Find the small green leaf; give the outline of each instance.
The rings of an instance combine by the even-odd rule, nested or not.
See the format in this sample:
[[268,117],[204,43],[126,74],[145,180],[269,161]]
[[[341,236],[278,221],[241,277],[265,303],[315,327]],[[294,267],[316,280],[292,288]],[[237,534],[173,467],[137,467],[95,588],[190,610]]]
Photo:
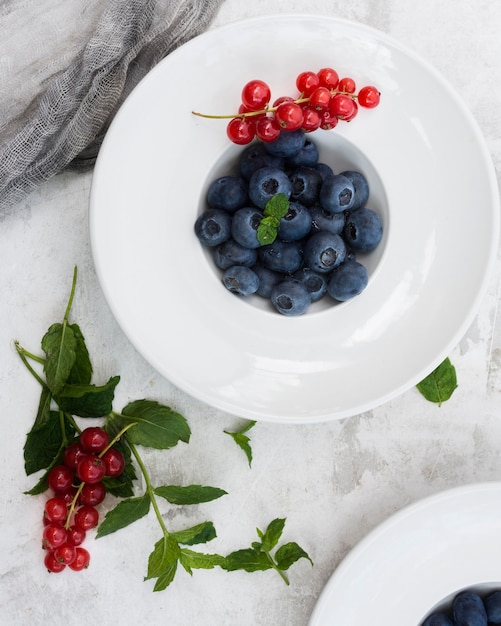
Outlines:
[[271,551],[277,544],[282,534],[285,525],[286,519],[284,518],[277,518],[270,523],[267,528],[264,534],[258,529],[257,530],[258,534],[262,541],[262,549],[266,552]]
[[167,449],[176,445],[180,441],[188,443],[191,433],[188,423],[184,417],[170,408],[155,401],[145,400],[139,400],[131,403],[122,410],[122,418],[127,422],[133,422],[137,424],[127,432],[127,438],[131,443],[158,449]]
[[244,570],[248,572],[261,571],[267,570],[272,568],[272,565],[266,554],[263,552],[249,548],[235,551],[226,556],[221,567],[228,571]]
[[52,395],[47,387],[43,387],[41,393],[38,408],[37,414],[35,420],[32,431],[44,426],[50,419],[50,413],[51,415],[50,406],[51,408]]
[[98,538],[112,533],[129,525],[148,514],[150,506],[150,497],[146,494],[140,497],[135,497],[124,500],[118,503],[115,508],[109,511],[102,522],[99,526],[96,536]]
[[192,573],[192,569],[212,569],[217,566],[223,566],[225,558],[217,554],[207,554],[196,552],[186,548],[181,548],[179,561],[186,571],[191,575]]
[[48,468],[59,456],[63,447],[63,441],[72,439],[75,433],[75,429],[73,425],[65,419],[64,424],[65,432],[63,433],[61,426],[61,418],[58,412],[50,411],[48,420],[42,426],[36,427],[34,426],[27,436],[24,447],[25,472],[28,476],[39,470]]
[[120,376],[113,376],[105,385],[99,386],[84,384],[66,384],[56,399],[60,408],[65,412],[82,417],[91,418],[101,417],[109,414],[112,410],[112,405],[114,397],[115,389],[120,380]]
[[259,243],[263,246],[271,244],[275,241],[278,233],[279,220],[272,216],[262,218],[259,225],[257,229],[257,238]]
[[162,486],[154,489],[156,495],[164,498],[172,504],[183,505],[197,504],[212,501],[228,493],[223,490],[215,487],[196,485],[189,485],[187,486]]
[[54,396],[58,395],[68,380],[76,359],[76,341],[73,329],[65,321],[61,323],[52,324],[42,340],[42,348],[46,355],[46,359],[44,369],[48,386]]
[[290,203],[286,195],[282,193],[278,193],[268,200],[263,211],[264,217],[272,216],[279,220],[286,215],[289,209]]
[[448,400],[452,395],[457,386],[456,370],[449,358],[447,358],[424,379],[419,383],[416,386],[419,391],[428,401],[436,403],[440,406],[444,402]]
[[216,532],[213,523],[209,521],[206,521],[191,528],[171,533],[178,543],[186,545],[193,545],[210,541],[216,537]]
[[282,193],[278,193],[268,200],[263,211],[264,216],[261,220],[257,230],[257,236],[258,240],[261,245],[269,245],[275,241],[281,218],[287,214],[290,204],[286,195]]
[[146,579],[157,578],[166,575],[174,565],[175,566],[180,554],[180,549],[176,540],[172,535],[165,535],[155,544],[153,552],[150,554],[148,562],[148,573]]
[[241,430],[234,432],[225,430],[224,433],[230,435],[237,444],[245,453],[250,467],[252,463],[252,450],[250,444],[249,446],[250,439],[245,433],[249,431],[256,423],[256,421],[249,421]]
[[158,577],[153,589],[154,592],[165,590],[173,581],[177,570],[177,560],[174,563],[170,565],[165,569],[163,574]]
[[295,542],[290,542],[283,545],[276,551],[275,556],[277,567],[282,570],[286,570],[294,563],[301,558],[306,558],[313,565],[312,561],[308,554]]
[[91,383],[92,373],[93,370],[85,340],[80,328],[76,323],[69,326],[73,331],[76,343],[75,346],[75,361],[68,378],[68,383],[73,384],[81,384],[85,385]]

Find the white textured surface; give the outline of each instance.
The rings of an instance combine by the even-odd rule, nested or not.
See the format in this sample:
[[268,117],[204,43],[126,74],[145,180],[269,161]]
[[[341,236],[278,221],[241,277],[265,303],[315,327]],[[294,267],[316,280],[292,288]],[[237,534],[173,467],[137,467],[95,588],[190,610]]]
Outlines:
[[[500,269],[499,262],[476,319],[451,356],[457,370],[459,387],[451,399],[440,408],[426,402],[415,389],[370,413],[328,424],[288,426],[259,423],[251,432],[254,461],[250,470],[242,453],[222,431],[238,427],[241,421],[208,408],[179,391],[155,372],[130,345],[108,310],[96,278],[89,246],[86,214],[92,174],[61,174],[0,218],[1,359],[0,380],[3,433],[0,445],[3,462],[0,549],[0,623],[77,625],[90,615],[104,625],[120,623],[226,626],[306,626],[316,601],[329,576],[352,547],[381,521],[410,502],[449,487],[501,478],[501,322],[498,317]],[[40,548],[42,497],[29,497],[22,494],[33,482],[24,476],[22,447],[36,410],[39,390],[16,355],[11,342],[16,339],[36,353],[46,328],[62,316],[75,263],[80,270],[72,318],[81,325],[93,358],[96,383],[118,373],[121,377],[115,404],[119,409],[130,400],[147,397],[169,404],[188,418],[193,433],[190,445],[147,456],[154,480],[183,483],[196,482],[224,487],[230,495],[205,505],[165,509],[165,520],[173,530],[211,518],[219,535],[207,548],[224,554],[254,541],[255,526],[264,527],[273,517],[287,517],[284,539],[296,541],[308,551],[316,566],[301,561],[290,569],[290,588],[272,573],[226,573],[220,570],[195,571],[192,578],[180,571],[170,589],[152,594],[150,582],[143,582],[148,555],[160,533],[152,515],[115,535],[89,542],[93,566],[82,574],[46,575]],[[305,2],[226,0],[214,25],[256,15],[296,11],[339,16],[372,25],[397,38],[437,67],[461,94],[484,132],[499,177],[501,169],[501,42],[499,38],[501,4],[496,0],[475,3],[459,0],[413,2],[409,0]],[[472,229],[475,223],[475,210],[472,206]]]

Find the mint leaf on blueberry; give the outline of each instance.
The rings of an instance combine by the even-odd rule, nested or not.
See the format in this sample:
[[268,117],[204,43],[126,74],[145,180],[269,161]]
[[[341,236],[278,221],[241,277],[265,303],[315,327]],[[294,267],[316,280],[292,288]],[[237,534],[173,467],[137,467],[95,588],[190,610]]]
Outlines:
[[263,211],[264,216],[260,223],[257,232],[258,241],[261,245],[265,245],[273,243],[277,236],[278,228],[280,224],[280,219],[287,214],[289,207],[289,201],[286,195],[282,193],[278,193],[268,200]]

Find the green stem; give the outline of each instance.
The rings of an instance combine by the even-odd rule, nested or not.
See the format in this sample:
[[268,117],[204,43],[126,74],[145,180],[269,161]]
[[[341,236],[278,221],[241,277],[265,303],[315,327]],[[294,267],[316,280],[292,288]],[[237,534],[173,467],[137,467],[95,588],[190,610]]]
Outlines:
[[134,444],[127,440],[127,442],[138,464],[146,484],[146,491],[148,494],[156,516],[165,537],[169,536],[169,533],[162,518],[156,499],[153,486],[152,486],[148,472]]
[[39,383],[43,387],[47,387],[46,383],[43,380],[33,368],[27,359],[29,358],[41,364],[45,364],[45,360],[31,353],[26,350],[15,340],[15,347],[18,354],[25,366],[28,370],[34,377]]
[[285,584],[289,586],[290,584],[289,580],[284,571],[283,571],[279,568],[278,568],[271,555],[269,551],[263,550],[266,555],[273,569],[278,572],[278,573],[285,583]]
[[[121,438],[126,431],[135,425],[135,421],[127,425],[123,428],[117,434],[109,443],[106,447],[99,455],[99,457],[101,457]],[[116,414],[112,412],[108,417],[112,417],[118,414]],[[129,445],[131,444],[128,441]]]
[[69,299],[64,316],[64,319],[67,323],[75,293],[77,278],[77,266],[75,266],[74,269],[72,285]]

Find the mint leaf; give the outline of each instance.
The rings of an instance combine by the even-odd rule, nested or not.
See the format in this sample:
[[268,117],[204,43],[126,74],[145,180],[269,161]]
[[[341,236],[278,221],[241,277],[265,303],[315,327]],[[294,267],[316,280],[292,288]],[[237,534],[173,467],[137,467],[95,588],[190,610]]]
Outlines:
[[155,545],[152,553],[150,554],[148,562],[148,572],[145,579],[157,578],[161,576],[167,576],[172,572],[171,568],[175,566],[179,556],[180,550],[177,542],[172,535],[164,535]]
[[272,197],[266,204],[263,211],[264,216],[261,220],[257,230],[257,236],[258,240],[261,245],[268,245],[274,242],[277,236],[277,232],[279,227],[281,218],[287,214],[290,204],[288,199],[285,194],[279,193]]
[[268,552],[272,550],[277,544],[282,534],[285,525],[286,519],[284,518],[277,518],[270,523],[264,533],[257,529],[258,536],[262,539],[262,549]]
[[237,444],[245,453],[250,467],[252,463],[252,451],[251,447],[249,443],[250,439],[245,433],[249,431],[256,423],[256,421],[250,421],[240,430],[235,432],[224,430],[224,433],[230,435]]
[[262,218],[258,227],[257,232],[257,238],[261,246],[268,245],[274,242],[276,238],[279,224],[279,220],[272,216]]
[[217,536],[213,523],[209,521],[206,521],[191,528],[171,533],[171,535],[175,538],[177,542],[186,545],[193,545],[210,541]]
[[248,572],[263,571],[273,568],[269,560],[267,555],[263,552],[249,548],[235,551],[226,556],[221,566],[221,567],[227,571],[243,570]]
[[143,517],[149,512],[150,504],[150,497],[146,494],[140,497],[129,498],[118,503],[115,508],[109,511],[99,526],[96,536],[98,538],[112,533],[131,524]]
[[263,213],[265,217],[272,216],[279,220],[287,214],[290,204],[288,199],[286,195],[282,193],[278,193],[271,198],[266,204]]
[[448,357],[441,364],[419,383],[416,386],[419,391],[428,401],[436,403],[440,406],[444,402],[450,398],[457,387],[457,380],[455,368]]
[[162,486],[154,489],[155,494],[164,498],[172,504],[183,505],[195,504],[207,502],[214,500],[228,493],[221,489],[208,486],[192,485],[186,486]]
[[115,389],[120,380],[120,376],[114,376],[104,385],[98,386],[87,384],[68,384],[64,386],[61,392],[56,399],[60,408],[65,412],[82,417],[91,418],[95,418],[108,415],[112,410],[112,405],[114,397]]
[[[64,443],[73,438],[75,434],[75,429],[73,425],[61,417],[59,413],[55,411],[51,411],[47,420],[42,426],[32,428],[25,439],[24,450],[25,471],[28,476],[39,470],[48,468],[60,455],[64,446]],[[64,425],[64,432],[62,428],[62,418]]]
[[84,338],[79,326],[77,324],[73,324],[69,327],[72,329],[75,339],[75,361],[68,378],[68,383],[73,384],[90,384],[93,370],[89,355]]
[[74,365],[76,358],[76,341],[74,331],[66,322],[51,325],[49,329],[42,339],[42,348],[46,355],[46,359],[44,369],[46,376],[47,385],[54,396],[57,396],[67,381]]
[[32,430],[35,430],[45,425],[49,421],[51,412],[50,407],[51,407],[52,395],[47,387],[43,387],[42,390],[39,402],[38,410]]
[[159,576],[154,586],[153,591],[156,592],[161,591],[167,588],[171,584],[174,579],[177,569],[177,560],[175,562],[167,566],[164,571],[162,575]]
[[181,548],[179,561],[186,571],[191,575],[192,573],[192,569],[212,569],[216,566],[222,567],[224,563],[224,557],[217,554],[207,554],[201,553],[185,548]]
[[155,401],[145,400],[138,400],[127,405],[123,410],[121,416],[126,422],[134,422],[135,426],[128,431],[127,438],[131,443],[158,449],[167,449],[176,445],[180,440],[188,444],[191,433],[188,423],[184,417],[170,408]]
[[308,554],[295,542],[290,542],[283,545],[276,551],[275,558],[277,567],[281,570],[286,570],[300,558],[305,558],[309,560],[312,566],[314,564]]

